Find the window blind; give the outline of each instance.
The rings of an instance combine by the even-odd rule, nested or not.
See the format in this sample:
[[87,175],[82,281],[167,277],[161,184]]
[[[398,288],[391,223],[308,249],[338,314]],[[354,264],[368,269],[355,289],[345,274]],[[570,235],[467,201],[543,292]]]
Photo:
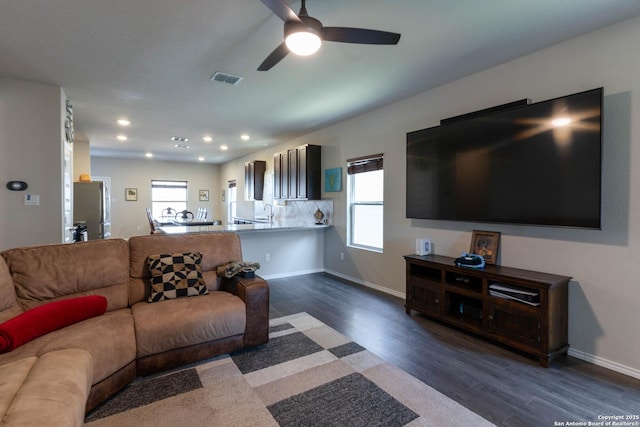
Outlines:
[[364,156],[347,160],[347,173],[350,175],[367,172],[379,170],[383,170],[383,154],[376,154],[374,155]]

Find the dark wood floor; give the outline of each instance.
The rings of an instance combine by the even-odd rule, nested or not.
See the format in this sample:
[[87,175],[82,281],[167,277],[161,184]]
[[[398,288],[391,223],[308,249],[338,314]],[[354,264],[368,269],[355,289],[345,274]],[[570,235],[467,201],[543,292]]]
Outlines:
[[269,280],[271,303],[271,319],[300,312],[306,312],[342,333],[380,357],[404,370],[497,425],[506,426],[554,426],[554,422],[581,421],[598,421],[598,416],[625,415],[640,415],[640,380],[623,375],[568,356],[553,361],[548,369],[540,367],[536,361],[465,333],[435,322],[415,313],[409,316],[404,313],[404,300],[322,273]]

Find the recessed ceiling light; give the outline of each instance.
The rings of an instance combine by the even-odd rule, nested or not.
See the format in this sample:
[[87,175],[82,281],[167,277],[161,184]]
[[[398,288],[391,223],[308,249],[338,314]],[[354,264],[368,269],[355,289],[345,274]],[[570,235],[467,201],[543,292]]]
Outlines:
[[116,138],[120,141],[126,141],[128,139],[126,135],[118,135]]
[[228,148],[228,146],[226,145],[221,145],[220,148],[222,151],[226,151]]
[[212,142],[212,137],[210,136],[204,136],[203,139],[203,141],[208,142]]
[[125,119],[119,119],[118,118],[117,123],[122,126],[126,126],[130,125],[131,122],[129,120]]
[[201,156],[197,158],[199,159],[198,160],[201,162],[205,160],[206,159],[202,156]]
[[152,158],[153,156],[153,154],[149,152],[148,152],[144,155],[148,158]]
[[248,141],[250,138],[251,137],[247,134],[243,134],[242,133],[241,138],[244,141]]

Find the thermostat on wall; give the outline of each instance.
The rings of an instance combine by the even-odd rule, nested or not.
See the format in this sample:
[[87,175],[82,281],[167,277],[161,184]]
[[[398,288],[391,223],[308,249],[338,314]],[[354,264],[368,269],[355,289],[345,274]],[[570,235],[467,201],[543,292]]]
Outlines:
[[11,181],[7,182],[6,186],[9,190],[16,191],[23,191],[27,189],[28,188],[28,184],[26,182],[22,181]]

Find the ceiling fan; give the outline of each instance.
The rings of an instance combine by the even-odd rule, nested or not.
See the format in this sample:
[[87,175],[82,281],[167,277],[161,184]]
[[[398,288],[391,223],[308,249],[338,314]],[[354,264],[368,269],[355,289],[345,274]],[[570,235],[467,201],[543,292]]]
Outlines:
[[367,29],[346,27],[324,27],[320,21],[308,15],[305,5],[305,0],[302,0],[301,10],[297,15],[284,0],[261,0],[270,10],[284,21],[284,31],[285,41],[276,48],[262,63],[258,68],[258,71],[267,71],[277,64],[290,52],[300,55],[310,55],[317,51],[323,41],[364,44],[387,45],[394,45],[398,43],[401,35],[397,33]]

